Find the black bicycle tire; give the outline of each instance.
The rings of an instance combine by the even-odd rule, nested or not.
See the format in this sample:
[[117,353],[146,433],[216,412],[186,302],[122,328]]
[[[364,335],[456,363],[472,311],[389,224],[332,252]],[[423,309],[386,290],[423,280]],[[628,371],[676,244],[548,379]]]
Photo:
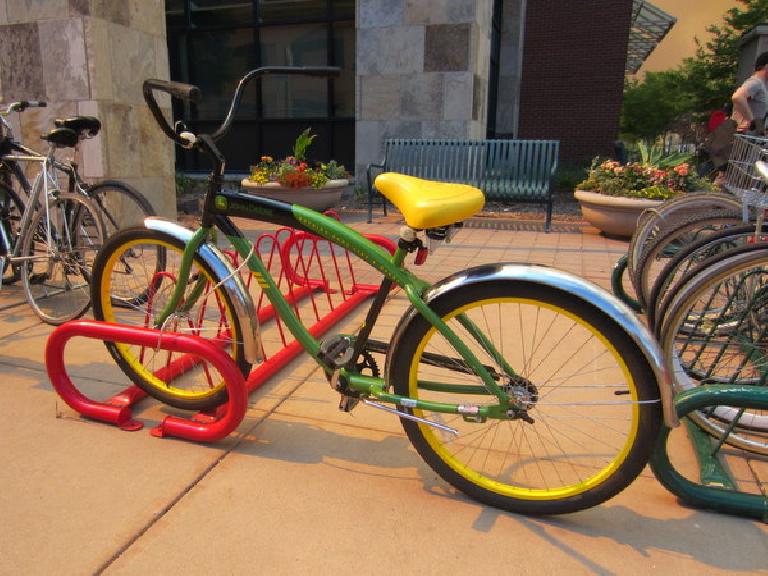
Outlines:
[[[106,267],[113,253],[117,252],[126,244],[133,241],[164,242],[182,251],[185,247],[183,242],[161,231],[140,227],[125,228],[107,240],[96,258],[93,269],[92,297],[94,318],[98,320],[109,320],[105,314],[102,285],[105,273],[109,273]],[[194,410],[210,410],[226,402],[228,396],[225,386],[221,385],[215,393],[205,398],[188,398],[165,391],[147,381],[131,367],[114,343],[104,342],[107,349],[123,372],[140,388],[153,397],[173,407]],[[251,365],[245,359],[242,338],[234,337],[237,353],[235,363],[245,378],[249,374]],[[207,263],[196,255],[195,262],[217,283],[223,281]],[[227,291],[221,290],[220,294],[231,311],[235,309]],[[232,317],[236,334],[243,334],[237,315],[233,313]],[[114,298],[110,298],[110,304],[114,303]]]
[[635,232],[631,238],[627,256],[627,269],[630,280],[633,274],[645,248],[646,242],[661,231],[675,224],[676,220],[675,213],[682,212],[682,217],[685,217],[686,211],[711,211],[714,205],[721,204],[721,209],[740,209],[739,199],[727,192],[690,192],[667,201],[658,208],[644,211],[639,220]]
[[[31,273],[27,269],[27,262],[22,262],[21,269],[21,277],[26,298],[30,306],[41,320],[51,325],[59,325],[82,316],[92,306],[90,297],[86,299],[85,303],[73,312],[60,316],[54,316],[44,313],[41,309],[32,293],[30,282]],[[90,199],[78,194],[61,193],[56,196],[53,202],[69,201],[79,205],[74,212],[76,220],[79,216],[84,205],[87,208],[94,220],[102,243],[104,238],[104,227],[98,209]],[[21,256],[27,255],[30,245],[34,240],[39,220],[46,214],[46,210],[38,208],[24,231],[20,240],[21,244]],[[90,284],[92,277],[88,270],[82,270],[85,281]],[[90,296],[90,288],[84,292]]]
[[[441,318],[469,303],[497,298],[518,297],[561,307],[591,325],[608,341],[621,356],[631,374],[639,399],[651,402],[639,404],[637,432],[626,456],[609,475],[598,484],[579,494],[550,499],[524,499],[495,492],[473,482],[442,459],[422,433],[419,423],[401,417],[401,422],[413,446],[429,466],[447,482],[466,494],[484,503],[507,510],[527,514],[542,515],[568,513],[594,506],[618,494],[635,479],[648,461],[661,421],[661,405],[653,401],[659,397],[656,381],[645,357],[639,347],[616,322],[588,302],[572,294],[533,283],[489,282],[464,286],[447,292],[429,304]],[[420,315],[414,314],[408,324],[398,328],[388,356],[386,373],[389,383],[398,395],[409,396],[412,362],[418,362],[419,345],[433,327]]]
[[716,265],[721,261],[734,255],[734,251],[750,252],[765,249],[764,244],[747,244],[725,252],[716,255],[703,261],[689,271],[682,277],[670,288],[668,288],[667,293],[662,302],[657,305],[654,334],[660,339],[664,329],[667,316],[671,308],[675,303],[682,291],[690,284],[693,279],[709,267]]
[[[716,244],[722,242],[734,241],[740,238],[746,239],[755,234],[755,224],[746,224],[734,228],[726,229],[706,238],[702,238],[691,244],[684,246],[665,266],[659,274],[655,282],[648,298],[650,304],[646,310],[646,315],[651,332],[656,332],[657,318],[658,311],[670,288],[677,285],[680,280],[697,266],[718,254],[712,254],[706,258],[700,260],[679,275],[677,270],[693,257]],[[761,235],[768,233],[768,225],[764,225]],[[738,247],[735,244],[732,248]]]
[[106,210],[100,199],[102,194],[106,194],[112,190],[118,190],[138,206],[145,217],[155,216],[156,212],[147,198],[133,187],[119,180],[106,180],[89,186],[85,190],[85,194],[96,202],[103,213],[103,218],[107,231],[110,236],[119,229],[116,226],[114,232],[109,228],[109,224],[114,226],[115,220],[113,216]]
[[[665,355],[671,355],[672,331],[686,309],[690,309],[690,303],[712,285],[720,282],[730,274],[737,273],[742,269],[754,268],[761,264],[768,268],[768,250],[765,246],[753,245],[744,245],[713,259],[705,266],[700,266],[696,273],[691,275],[687,282],[677,293],[665,317],[660,339],[662,350]],[[732,432],[723,440],[729,444],[744,450],[765,455],[768,454],[768,435],[763,443],[744,440],[739,434],[743,431],[757,431],[764,435],[768,429],[768,416],[760,416],[759,426],[754,425],[756,418],[748,419],[753,425],[739,423],[730,431],[730,423],[721,417],[716,419],[725,423],[720,427],[708,416],[700,412],[696,412],[689,415],[703,430],[719,440],[722,439],[725,430]],[[681,379],[673,372],[673,385],[680,390],[687,390],[689,386],[681,384]]]
[[[0,193],[5,194],[11,203],[15,205],[15,209],[18,213],[20,218],[23,216],[25,205],[12,188],[1,182],[0,183]],[[6,233],[10,244],[7,248],[9,257],[13,252],[15,245],[20,239],[16,237],[18,234],[8,227],[5,211],[5,206],[0,206],[0,217],[2,217],[2,225],[6,227]],[[14,276],[7,280],[5,278],[5,274],[10,264],[7,257],[2,268],[3,279],[3,283],[14,281],[19,278],[14,272]]]
[[678,220],[676,224],[661,231],[647,242],[635,269],[632,274],[631,279],[638,300],[643,310],[647,310],[649,290],[648,284],[649,264],[673,241],[680,238],[682,234],[699,231],[720,224],[726,226],[730,224],[739,225],[743,223],[741,212],[716,210],[712,211],[697,213]]
[[[115,224],[115,219],[101,200],[102,195],[114,194],[115,191],[130,199],[138,209],[144,218],[149,217],[156,216],[156,212],[147,198],[133,187],[119,180],[105,180],[90,186],[85,189],[85,194],[94,200],[97,204],[102,212],[108,236],[115,234],[121,228]],[[130,302],[124,302],[120,304],[126,306],[131,306],[145,298],[146,294],[138,296]],[[158,259],[158,271],[164,267],[164,262]]]

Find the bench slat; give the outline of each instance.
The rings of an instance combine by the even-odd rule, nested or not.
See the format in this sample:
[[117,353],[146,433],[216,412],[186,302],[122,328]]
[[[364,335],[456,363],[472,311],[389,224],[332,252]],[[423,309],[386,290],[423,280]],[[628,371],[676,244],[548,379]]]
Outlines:
[[[487,198],[494,200],[511,200],[543,203],[547,205],[546,229],[549,230],[552,209],[551,180],[557,167],[559,152],[559,140],[468,140],[446,139],[389,139],[384,142],[385,157],[382,170],[397,172],[433,180],[470,184],[482,189]],[[369,184],[369,223],[372,215],[372,205],[375,189]],[[370,165],[368,170],[370,183],[372,183],[371,167],[379,165]]]

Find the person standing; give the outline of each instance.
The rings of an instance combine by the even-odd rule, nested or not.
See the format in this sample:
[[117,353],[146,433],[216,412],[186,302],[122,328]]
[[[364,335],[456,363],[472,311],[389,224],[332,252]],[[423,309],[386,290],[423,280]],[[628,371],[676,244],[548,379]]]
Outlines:
[[765,128],[765,117],[768,110],[768,52],[762,52],[755,61],[755,72],[732,94],[733,110],[732,118],[737,122],[736,131],[755,135],[763,135]]

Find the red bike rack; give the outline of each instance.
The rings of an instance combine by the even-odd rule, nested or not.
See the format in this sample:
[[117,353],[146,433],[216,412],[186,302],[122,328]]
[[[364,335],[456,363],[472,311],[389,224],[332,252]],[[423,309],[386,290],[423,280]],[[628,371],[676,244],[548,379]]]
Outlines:
[[[374,270],[367,264],[358,259],[354,261],[349,252],[318,236],[288,228],[281,228],[272,233],[262,234],[256,241],[255,248],[296,314],[314,337],[319,338],[378,290],[378,284],[358,282],[356,271]],[[271,354],[264,350],[265,361],[253,368],[245,383],[249,394],[263,385],[275,374],[303,352],[303,348],[298,341],[294,340],[263,294],[252,291],[252,277],[249,273],[245,282],[252,294],[262,332],[273,322],[281,343],[281,348]],[[364,236],[392,254],[397,247],[389,238],[377,235]],[[240,260],[236,253],[226,252],[235,267],[239,266]],[[329,211],[325,215],[337,216]]]
[[146,396],[139,388],[133,386],[105,402],[94,401],[81,393],[73,384],[66,370],[64,359],[64,350],[68,341],[76,336],[143,346],[201,357],[212,364],[224,378],[230,400],[217,412],[217,418],[205,421],[168,416],[152,433],[157,436],[171,436],[198,441],[213,441],[223,438],[236,428],[244,416],[247,406],[247,394],[244,379],[236,366],[225,352],[209,341],[197,336],[165,332],[161,333],[157,330],[95,321],[75,321],[59,326],[48,339],[46,347],[46,367],[54,389],[70,407],[88,418],[114,424],[125,430],[137,430],[143,428],[143,424],[132,419],[132,405]]
[[[70,407],[89,418],[115,424],[125,430],[141,430],[143,424],[132,419],[132,407],[147,395],[139,387],[131,386],[105,402],[98,402],[84,396],[72,383],[66,372],[63,359],[64,347],[70,338],[78,336],[167,350],[180,355],[156,373],[164,379],[169,379],[203,360],[210,362],[224,378],[229,394],[229,401],[217,409],[214,414],[200,413],[189,419],[168,417],[151,432],[157,436],[173,436],[203,442],[216,441],[231,433],[239,424],[245,413],[248,395],[263,385],[276,373],[304,351],[301,345],[293,339],[262,293],[255,293],[251,286],[252,275],[246,270],[245,284],[252,294],[262,332],[273,328],[279,336],[280,349],[270,352],[263,349],[265,360],[253,368],[246,381],[228,356],[216,346],[216,339],[208,340],[195,336],[151,329],[148,316],[145,327],[132,327],[92,321],[71,322],[58,327],[49,338],[46,351],[47,370],[55,389]],[[359,259],[354,262],[349,252],[317,236],[288,228],[281,228],[272,233],[262,234],[255,243],[255,249],[298,316],[314,337],[320,337],[379,289],[378,284],[358,282],[358,277],[373,269]],[[388,238],[376,235],[365,236],[392,254],[396,245]],[[225,252],[235,266],[239,267],[240,259],[236,253]]]

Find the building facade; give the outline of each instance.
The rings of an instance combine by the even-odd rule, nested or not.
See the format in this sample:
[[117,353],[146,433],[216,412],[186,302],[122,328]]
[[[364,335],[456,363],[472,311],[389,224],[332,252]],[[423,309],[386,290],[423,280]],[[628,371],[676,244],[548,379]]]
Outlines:
[[[197,105],[174,103],[174,113],[200,132],[213,129],[224,117],[237,81],[247,70],[265,65],[335,65],[343,71],[338,79],[270,77],[249,86],[230,134],[221,143],[231,172],[244,172],[262,155],[288,155],[295,136],[308,126],[318,135],[309,155],[319,160],[337,159],[360,177],[369,162],[379,160],[384,138],[537,138],[561,140],[561,158],[579,160],[610,153],[617,135],[628,40],[636,0],[287,0],[16,0],[0,0],[0,102],[32,98],[47,99],[52,105],[46,110],[25,112],[20,120],[27,143],[33,143],[53,117],[81,113],[101,116],[106,130],[84,149],[85,173],[92,178],[117,177],[135,184],[165,213],[172,212],[174,151],[154,125],[141,99],[141,81],[148,77],[170,78],[201,86],[203,100]],[[195,172],[206,169],[205,159],[193,153],[176,150],[175,170]]]
[[561,141],[560,156],[564,160],[582,161],[598,155],[608,156],[613,153],[613,143],[618,137],[629,33],[632,17],[633,2],[594,0],[571,2],[557,0],[527,0],[523,31],[521,75],[518,81],[520,93],[517,109],[517,129],[511,135],[520,138],[553,138]]
[[89,179],[119,178],[141,190],[161,214],[175,214],[173,151],[158,130],[142,99],[141,80],[150,77],[168,78],[164,0],[0,0],[0,104],[20,100],[42,100],[48,102],[47,108],[31,109],[10,118],[16,133],[30,147],[44,152],[39,136],[53,128],[53,119],[77,115],[94,115],[102,121],[103,129],[97,137],[82,144],[81,173]]

